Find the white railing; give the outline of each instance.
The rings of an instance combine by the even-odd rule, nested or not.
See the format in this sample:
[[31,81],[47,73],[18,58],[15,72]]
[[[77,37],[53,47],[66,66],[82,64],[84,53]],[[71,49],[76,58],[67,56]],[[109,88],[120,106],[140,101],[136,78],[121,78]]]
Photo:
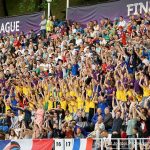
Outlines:
[[102,138],[104,139],[94,139],[93,148],[93,150],[98,150],[96,149],[105,150],[103,149],[110,150],[125,150],[123,149],[128,150],[150,150],[150,138],[116,138],[118,139],[112,138],[110,139],[106,138],[108,139]]

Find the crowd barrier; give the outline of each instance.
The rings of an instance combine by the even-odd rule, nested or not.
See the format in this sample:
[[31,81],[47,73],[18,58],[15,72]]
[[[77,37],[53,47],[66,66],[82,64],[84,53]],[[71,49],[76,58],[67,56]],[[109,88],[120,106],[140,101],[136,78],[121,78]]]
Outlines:
[[109,138],[97,139],[88,138],[86,139],[32,139],[14,140],[6,140],[0,141],[0,150],[24,150],[105,150],[110,150],[114,149],[119,150],[145,150],[143,149],[148,150],[150,149],[150,137],[149,139],[143,138],[139,138],[121,139],[107,139]]

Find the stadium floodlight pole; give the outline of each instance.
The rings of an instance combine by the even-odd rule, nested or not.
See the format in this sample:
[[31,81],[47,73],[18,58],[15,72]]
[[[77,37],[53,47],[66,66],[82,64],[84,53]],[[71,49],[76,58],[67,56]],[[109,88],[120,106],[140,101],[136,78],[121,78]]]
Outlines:
[[69,5],[69,0],[67,0],[66,3],[66,20],[67,18],[68,11]]
[[66,6],[68,10],[69,6],[69,0],[67,0],[67,4],[66,5],[68,6]]
[[47,0],[48,6],[48,19],[50,17],[51,5],[52,0]]

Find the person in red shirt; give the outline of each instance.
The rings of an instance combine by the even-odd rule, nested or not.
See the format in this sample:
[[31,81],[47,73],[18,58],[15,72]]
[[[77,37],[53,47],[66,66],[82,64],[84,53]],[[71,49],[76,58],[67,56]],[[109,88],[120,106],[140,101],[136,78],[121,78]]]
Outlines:
[[14,47],[19,47],[21,45],[19,40],[16,38],[15,38],[13,43]]
[[126,33],[124,31],[122,26],[119,26],[119,29],[121,41],[123,45],[126,45]]
[[102,70],[105,74],[107,69],[107,64],[105,63],[103,63],[102,66]]
[[68,138],[73,138],[73,133],[72,129],[68,126],[69,127],[66,127],[65,137]]

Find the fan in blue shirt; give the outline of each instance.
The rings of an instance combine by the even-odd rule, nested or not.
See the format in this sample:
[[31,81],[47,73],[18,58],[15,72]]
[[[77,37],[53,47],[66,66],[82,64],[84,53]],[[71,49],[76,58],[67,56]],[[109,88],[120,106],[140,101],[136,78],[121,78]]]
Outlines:
[[79,68],[79,65],[77,63],[72,65],[72,70],[71,71],[73,76],[75,76],[79,75],[79,70],[78,72]]

